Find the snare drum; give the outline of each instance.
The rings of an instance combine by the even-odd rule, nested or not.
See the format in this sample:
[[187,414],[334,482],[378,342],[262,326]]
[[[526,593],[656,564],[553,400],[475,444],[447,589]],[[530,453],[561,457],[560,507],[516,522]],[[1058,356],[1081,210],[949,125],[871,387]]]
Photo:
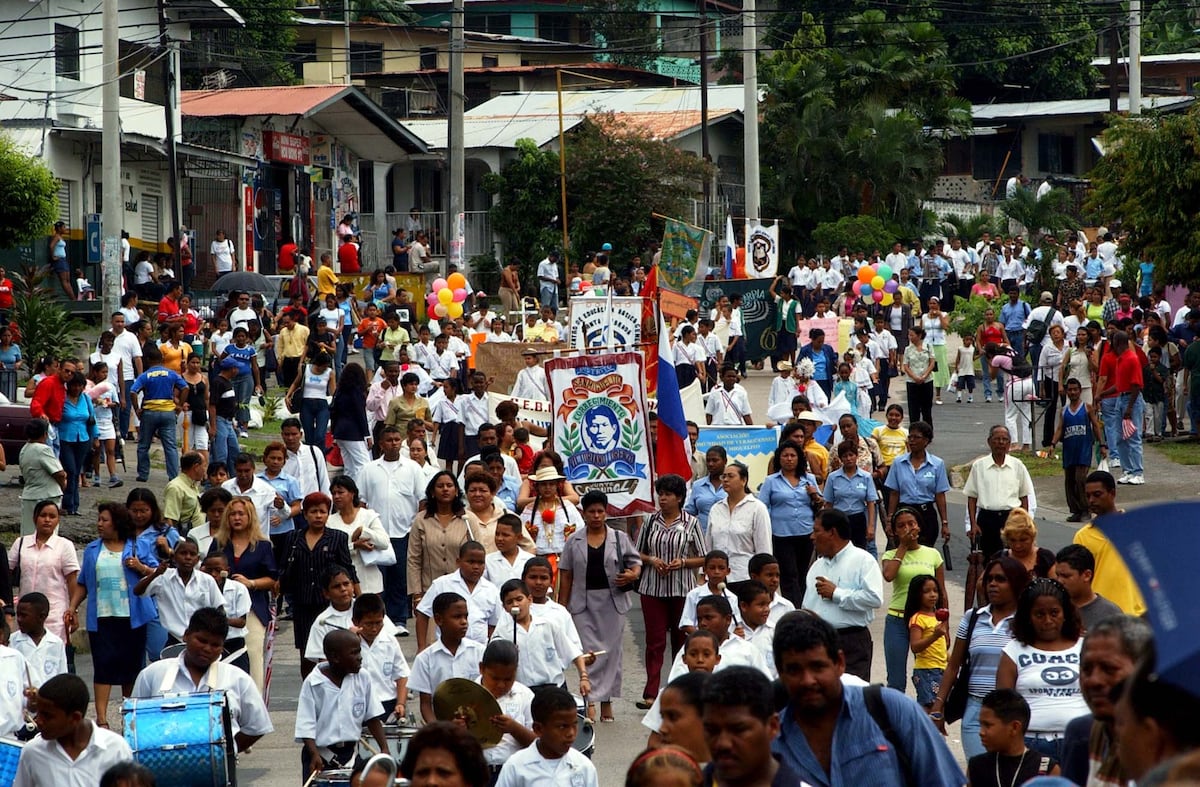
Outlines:
[[329,769],[320,772],[312,777],[310,781],[310,787],[328,787],[338,785],[350,785],[353,772],[351,769]]
[[571,747],[582,753],[591,760],[595,750],[595,731],[594,726],[591,720],[587,718],[586,714],[579,714],[577,722],[577,735]]
[[231,722],[223,691],[209,693],[125,700],[123,704],[124,736],[133,751],[135,760],[153,772],[160,783],[181,787],[224,787],[235,783],[235,757]]
[[[396,723],[388,723],[383,725],[386,739],[388,744],[388,752],[398,764],[403,760],[410,740],[419,731],[419,727]],[[364,761],[381,752],[375,751],[376,741],[364,728],[362,737],[359,742],[357,749],[358,757]]]
[[19,760],[24,744],[14,739],[8,738],[0,738],[0,784],[11,785],[15,780]]

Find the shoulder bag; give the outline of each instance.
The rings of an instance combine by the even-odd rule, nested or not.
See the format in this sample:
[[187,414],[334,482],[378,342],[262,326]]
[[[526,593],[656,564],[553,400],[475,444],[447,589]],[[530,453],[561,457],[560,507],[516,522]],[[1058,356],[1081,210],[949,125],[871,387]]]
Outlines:
[[961,720],[964,716],[968,698],[971,667],[970,642],[980,614],[979,609],[974,609],[967,629],[965,641],[964,658],[952,689],[943,706],[944,720],[947,724]]

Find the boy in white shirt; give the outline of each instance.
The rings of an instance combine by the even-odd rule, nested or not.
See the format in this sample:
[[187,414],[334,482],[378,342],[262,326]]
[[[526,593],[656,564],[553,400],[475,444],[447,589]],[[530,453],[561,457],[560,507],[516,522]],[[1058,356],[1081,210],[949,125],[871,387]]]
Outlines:
[[[750,666],[769,676],[770,672],[767,663],[759,649],[731,631],[734,621],[732,607],[728,599],[723,596],[707,596],[700,601],[697,607],[697,628],[709,631],[716,635],[720,643],[719,650],[723,669],[732,666]],[[668,683],[688,671],[681,652],[676,655],[669,674]]]
[[571,747],[577,735],[577,717],[574,697],[561,688],[548,688],[536,694],[531,703],[533,731],[538,737],[534,743],[510,757],[500,772],[496,787],[560,787],[565,784],[574,787],[600,787],[596,768],[586,756]]
[[519,578],[526,563],[534,554],[519,548],[519,539],[523,529],[523,522],[514,514],[504,514],[498,519],[494,532],[494,541],[497,551],[487,554],[485,558],[485,579],[500,588],[509,580]]
[[574,663],[580,675],[580,696],[588,696],[591,687],[581,648],[577,648],[566,633],[546,618],[536,618],[531,615],[532,599],[525,583],[517,578],[505,583],[501,589],[501,596],[508,615],[503,615],[493,635],[492,642],[500,641],[515,642],[521,653],[517,676],[523,684],[535,690],[548,686],[560,686],[565,666]]
[[156,601],[160,622],[168,633],[167,645],[183,642],[184,633],[195,610],[207,607],[224,609],[224,596],[214,579],[207,573],[194,571],[199,560],[199,550],[195,542],[181,538],[175,545],[173,559],[159,564],[153,573],[142,578],[134,588],[135,595],[148,595]]
[[678,625],[685,636],[697,628],[696,612],[697,604],[701,599],[711,595],[724,596],[732,604],[737,604],[737,596],[730,588],[723,587],[730,572],[728,554],[722,550],[711,550],[704,556],[703,571],[707,582],[690,590],[686,596]]
[[367,727],[380,751],[389,751],[382,723],[377,717],[380,709],[379,698],[374,695],[368,678],[361,673],[362,655],[359,637],[348,631],[335,630],[326,635],[323,645],[325,660],[309,673],[301,687],[297,707],[294,737],[303,747],[301,753],[302,779],[306,784],[312,772],[353,765],[363,725]]
[[549,595],[553,582],[552,570],[548,559],[543,556],[536,556],[527,561],[522,572],[522,580],[525,584],[531,599],[531,613],[535,619],[544,619],[549,621],[568,644],[567,654],[571,661],[575,661],[575,655],[581,654],[586,667],[595,662],[595,656],[590,653],[584,653],[580,637],[571,615],[564,606],[550,599]]
[[17,604],[15,616],[19,631],[11,635],[9,645],[24,657],[29,671],[28,679],[20,682],[23,686],[31,682],[34,688],[40,688],[50,677],[67,672],[67,662],[64,642],[55,634],[44,627],[50,608],[48,597],[39,592],[30,592],[21,597]]
[[782,360],[777,363],[777,370],[780,375],[772,380],[768,398],[768,409],[773,408],[776,404],[790,402],[793,397],[798,394],[799,390],[793,378],[793,364],[786,360]]
[[432,703],[432,695],[443,681],[452,678],[478,679],[479,665],[485,649],[481,643],[465,638],[468,627],[469,616],[467,600],[456,592],[447,592],[434,597],[432,604],[433,619],[442,636],[429,647],[420,651],[414,659],[408,685],[410,691],[418,694],[421,720],[425,723],[436,721]]
[[[687,669],[687,674],[699,672],[709,674],[720,668],[721,657],[719,650],[720,644],[716,635],[706,630],[698,629],[688,636],[681,650],[683,654],[683,662]],[[660,733],[663,722],[661,707],[662,696],[667,690],[679,687],[680,676],[666,686],[659,694],[642,720],[641,724],[652,732],[647,746],[654,747],[663,743]]]
[[708,425],[753,425],[752,413],[747,394],[743,386],[737,383],[738,377],[737,369],[732,365],[728,364],[721,368],[721,386],[715,389],[709,394],[705,409]]
[[501,711],[500,716],[492,718],[492,723],[504,733],[498,744],[484,751],[485,758],[494,779],[498,775],[506,761],[515,753],[527,747],[537,739],[532,729],[531,703],[534,697],[534,691],[516,679],[518,671],[518,647],[510,641],[493,640],[486,648],[480,664],[480,676],[477,681],[496,699]]
[[329,632],[337,630],[350,631],[352,626],[352,607],[354,599],[354,586],[348,571],[345,567],[333,563],[321,574],[322,594],[329,602],[329,606],[318,614],[312,625],[304,650],[304,659],[313,662],[320,662],[325,654],[324,641]]
[[773,642],[775,626],[770,617],[772,594],[763,584],[754,580],[750,580],[739,585],[738,593],[739,601],[739,610],[743,624],[740,628],[742,637],[760,651],[768,670],[768,675],[774,681],[778,676],[773,657]]
[[751,557],[748,566],[748,570],[750,578],[763,584],[772,595],[770,604],[769,621],[773,626],[783,615],[795,610],[795,606],[779,592],[781,581],[780,565],[777,558],[769,553],[759,553]]
[[[241,582],[229,581],[228,560],[223,552],[217,552],[205,558],[202,564],[202,571],[212,577],[221,590],[225,602],[224,611],[229,625],[224,648],[231,654],[245,650],[245,626],[251,610],[251,601],[248,590]],[[229,663],[248,673],[250,669],[248,653],[243,652]]]
[[364,594],[354,601],[352,615],[353,624],[360,636],[363,655],[363,671],[370,679],[373,691],[380,697],[383,718],[392,713],[398,718],[404,718],[408,689],[409,666],[394,636],[383,634],[386,618],[384,602],[379,594]]
[[458,571],[435,578],[417,606],[417,620],[418,652],[425,648],[433,601],[441,594],[447,592],[459,593],[467,602],[470,622],[466,637],[486,646],[500,617],[501,611],[499,589],[483,577],[485,569],[485,548],[477,541],[467,541],[459,548]]

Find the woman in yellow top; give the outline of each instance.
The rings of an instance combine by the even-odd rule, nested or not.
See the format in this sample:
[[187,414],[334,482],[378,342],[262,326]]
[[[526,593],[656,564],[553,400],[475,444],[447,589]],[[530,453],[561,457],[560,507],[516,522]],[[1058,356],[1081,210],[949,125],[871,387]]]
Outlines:
[[159,344],[159,350],[162,356],[162,366],[181,375],[185,372],[186,359],[192,354],[192,348],[190,344],[182,340],[182,324],[165,324],[163,328],[162,339]]
[[904,611],[904,618],[908,624],[910,648],[915,656],[912,678],[918,701],[928,712],[937,696],[941,680],[947,664],[947,652],[949,641],[949,612],[947,602],[942,593],[941,585],[933,575],[921,574],[910,580]]
[[908,431],[901,426],[904,416],[904,409],[899,404],[892,404],[887,408],[885,416],[886,424],[875,428],[871,435],[878,445],[884,468],[889,468],[895,459],[908,450],[907,445]]

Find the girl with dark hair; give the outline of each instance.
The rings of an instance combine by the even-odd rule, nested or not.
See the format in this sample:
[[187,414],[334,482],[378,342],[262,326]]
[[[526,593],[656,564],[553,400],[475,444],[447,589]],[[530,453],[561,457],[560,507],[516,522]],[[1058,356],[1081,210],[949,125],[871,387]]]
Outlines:
[[1019,595],[1011,627],[1014,639],[1004,646],[996,674],[996,689],[1015,689],[1029,704],[1031,714],[1025,737],[1026,747],[1061,761],[1061,742],[1067,725],[1071,720],[1090,713],[1079,683],[1082,643],[1082,626],[1076,609],[1065,587],[1054,579],[1036,578]]
[[[945,671],[949,641],[949,616],[948,603],[939,581],[928,573],[914,577],[909,583],[903,617],[909,633],[909,646],[915,657],[912,679],[918,702],[928,711],[936,697],[938,686]],[[943,611],[943,616],[939,617],[939,611]]]
[[86,471],[86,461],[90,451],[99,449],[99,435],[92,400],[84,394],[86,379],[83,374],[76,372],[67,380],[61,421],[57,424],[60,444],[60,456],[67,475],[67,482],[63,498],[63,509],[68,516],[78,516],[80,504],[79,493],[81,475]]
[[967,701],[960,732],[964,753],[968,759],[985,752],[979,737],[979,713],[983,697],[997,687],[997,674],[1003,650],[1013,638],[1012,622],[1019,598],[1029,583],[1028,573],[1018,560],[1006,556],[992,559],[986,564],[983,573],[987,604],[964,615],[958,626],[954,646],[929,716],[944,734],[945,723],[942,715],[946,700],[950,695],[969,649],[971,666]]
[[456,477],[450,471],[444,470],[435,474],[427,486],[425,505],[414,521],[409,537],[407,564],[408,591],[413,597],[414,609],[435,578],[456,571],[460,547],[468,540],[473,540],[470,526],[465,517],[466,509]]
[[[562,456],[550,448],[545,448],[534,456],[530,473],[522,482],[521,488],[517,498],[517,509],[523,509],[537,498],[537,490],[532,478],[537,471],[545,467],[553,467],[560,476],[564,474],[564,464]],[[564,479],[559,482],[558,494],[566,501],[578,505],[580,500],[580,496],[569,480]]]
[[908,598],[909,589],[915,578],[926,575],[935,577],[942,598],[946,597],[943,557],[939,549],[922,545],[919,540],[921,521],[919,511],[901,506],[893,515],[890,528],[895,536],[897,547],[885,552],[882,558],[882,575],[884,580],[893,583],[893,590],[887,610],[884,629],[884,646],[888,686],[903,692],[907,681],[907,664],[910,647],[909,624],[913,613],[909,611],[909,603],[917,603]]
[[370,459],[371,433],[366,414],[366,401],[368,389],[368,381],[362,367],[356,364],[347,364],[342,371],[332,398],[331,411],[332,434],[342,455],[344,473],[356,479],[358,472]]
[[[431,784],[456,783],[469,787],[487,787],[491,780],[480,743],[458,723],[446,722],[435,722],[421,728],[410,740],[399,769],[402,776],[409,779],[414,787],[424,787]],[[436,780],[443,770],[453,768],[446,781]]]
[[[171,559],[175,544],[181,539],[177,529],[163,521],[161,510],[153,492],[143,487],[131,489],[127,496],[126,506],[133,521],[139,548],[156,556],[155,564],[147,567],[145,572],[138,568],[141,574],[149,573],[159,561]],[[156,611],[154,619],[149,622],[146,629],[146,656],[148,661],[157,660],[160,653],[167,643],[167,631],[158,620]]]
[[813,552],[812,536],[814,520],[814,504],[821,504],[821,499],[816,477],[808,472],[805,452],[797,442],[786,442],[777,447],[774,457],[774,465],[778,470],[767,476],[758,492],[758,498],[767,508],[771,524],[772,553],[779,559],[781,575],[781,593],[797,607],[802,603],[804,594],[802,586]]

